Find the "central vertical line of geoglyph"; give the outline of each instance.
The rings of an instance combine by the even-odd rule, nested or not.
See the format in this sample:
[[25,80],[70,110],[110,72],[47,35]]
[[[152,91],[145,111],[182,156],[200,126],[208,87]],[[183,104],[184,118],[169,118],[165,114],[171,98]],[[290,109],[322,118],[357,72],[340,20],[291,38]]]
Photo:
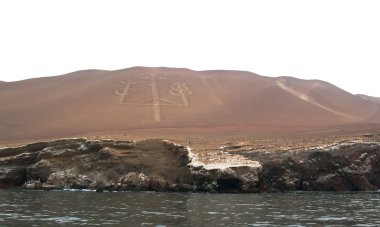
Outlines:
[[151,75],[150,77],[151,81],[152,94],[153,100],[153,115],[154,119],[156,122],[160,122],[160,102],[159,90],[157,84],[157,80],[155,76]]
[[[188,98],[193,92],[189,87],[188,83],[180,81],[170,81],[162,86],[167,86],[167,91],[166,98],[161,97],[160,90],[159,80],[169,80],[165,77],[158,77],[155,75],[151,75],[147,76],[143,76],[136,80],[129,80],[120,82],[122,86],[118,88],[114,89],[114,94],[119,96],[118,104],[123,105],[148,106],[152,106],[153,112],[153,118],[155,122],[161,122],[161,110],[162,106],[168,106],[189,107],[190,105]],[[150,88],[147,93],[151,93],[150,97],[138,97],[137,93],[137,89],[145,89],[149,86]],[[144,81],[148,81],[147,85]]]

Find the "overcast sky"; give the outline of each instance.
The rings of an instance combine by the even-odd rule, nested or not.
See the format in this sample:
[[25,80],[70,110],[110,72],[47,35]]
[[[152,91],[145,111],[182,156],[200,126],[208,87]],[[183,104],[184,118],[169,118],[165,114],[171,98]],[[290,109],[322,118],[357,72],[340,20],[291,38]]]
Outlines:
[[226,1],[220,0],[162,0],[111,1],[85,0],[64,0],[60,1],[46,0],[0,1],[0,80],[13,81],[27,78],[57,75],[83,69],[120,69],[135,66],[154,66],[183,67],[196,70],[219,69],[247,70],[268,76],[291,76],[307,79],[321,79],[332,83],[352,93],[362,93],[380,97],[380,9],[380,0],[315,0],[278,0],[247,1],[235,0]]

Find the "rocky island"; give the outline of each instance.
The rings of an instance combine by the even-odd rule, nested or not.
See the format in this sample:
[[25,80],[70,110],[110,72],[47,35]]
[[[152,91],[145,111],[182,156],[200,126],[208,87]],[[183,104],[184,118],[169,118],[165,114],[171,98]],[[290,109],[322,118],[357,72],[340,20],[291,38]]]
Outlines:
[[0,188],[22,187],[29,189],[83,189],[119,191],[168,191],[221,192],[243,193],[254,192],[269,192],[302,190],[307,191],[313,190],[322,191],[343,191],[380,190],[380,143],[372,142],[346,142],[301,150],[258,153],[239,146],[221,147],[215,155],[225,162],[203,163],[189,146],[182,146],[166,140],[123,141],[105,140],[90,140],[82,138],[78,139],[68,139],[34,143],[14,148],[4,148],[0,150]]

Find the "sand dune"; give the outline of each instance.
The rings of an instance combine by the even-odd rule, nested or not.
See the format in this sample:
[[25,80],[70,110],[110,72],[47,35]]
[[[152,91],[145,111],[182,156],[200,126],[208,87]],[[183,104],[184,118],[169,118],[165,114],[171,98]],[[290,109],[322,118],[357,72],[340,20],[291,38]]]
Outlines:
[[254,73],[239,71],[194,71],[187,69],[134,67],[117,71],[91,70],[80,71],[54,77],[42,78],[14,82],[0,83],[0,141],[25,139],[57,137],[116,130],[181,128],[185,131],[189,128],[208,128],[212,131],[219,127],[250,128],[264,127],[269,128],[286,127],[290,130],[295,127],[311,127],[330,126],[354,123],[380,123],[379,101],[375,98],[365,98],[353,95],[331,84],[318,80],[309,81],[286,77],[275,78],[260,76]]

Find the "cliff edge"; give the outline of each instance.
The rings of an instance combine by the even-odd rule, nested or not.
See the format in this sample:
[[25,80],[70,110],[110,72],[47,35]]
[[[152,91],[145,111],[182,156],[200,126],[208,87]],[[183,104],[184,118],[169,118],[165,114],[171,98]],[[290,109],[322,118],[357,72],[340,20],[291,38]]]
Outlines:
[[0,188],[6,188],[23,187],[29,189],[66,189],[64,188],[121,191],[180,191],[225,192],[241,193],[248,192],[264,192],[304,190],[331,191],[343,191],[380,190],[380,143],[372,142],[345,142],[316,147],[278,152],[258,152],[242,149],[229,153],[229,147],[221,147],[218,155],[225,158],[219,158],[217,162],[204,163],[198,158],[198,154],[192,151],[190,147],[182,146],[166,140],[123,141],[107,140],[91,140],[80,138],[40,142],[13,148],[0,148]]

